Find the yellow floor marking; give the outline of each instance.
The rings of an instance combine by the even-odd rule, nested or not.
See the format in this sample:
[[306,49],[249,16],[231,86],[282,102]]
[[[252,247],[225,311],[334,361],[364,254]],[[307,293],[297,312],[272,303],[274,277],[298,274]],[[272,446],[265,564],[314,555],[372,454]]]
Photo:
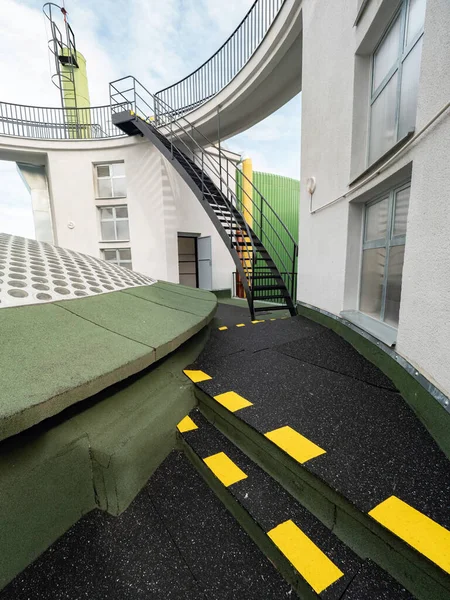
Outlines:
[[304,463],[311,459],[326,453],[327,452],[308,439],[300,434],[289,426],[285,426],[264,434],[268,438],[296,460],[300,463]]
[[204,461],[219,480],[227,487],[248,477],[225,453],[221,452],[203,459]]
[[253,324],[261,323],[265,321],[263,320],[253,320],[252,323]]
[[181,434],[182,433],[183,433],[198,429],[198,427],[192,419],[188,416],[186,416],[178,423],[177,428]]
[[200,370],[184,370],[183,373],[188,377],[195,383],[206,381],[212,379],[212,377],[208,375],[204,372]]
[[395,496],[392,496],[372,509],[369,513],[373,518],[439,566],[446,572],[450,574],[450,531],[446,529],[419,511]]
[[274,321],[277,319],[275,318],[271,318],[270,321]]
[[235,412],[243,408],[254,405],[243,397],[236,393],[232,391],[223,393],[213,397],[217,401],[230,411]]
[[242,323],[241,324],[237,324],[236,327],[243,327],[246,325]]
[[290,562],[311,586],[318,595],[345,574],[312,542],[312,540],[304,534],[293,521],[289,520],[268,531],[268,535]]
[[220,330],[218,331],[223,331],[228,329],[228,328],[227,326],[223,326],[218,328]]

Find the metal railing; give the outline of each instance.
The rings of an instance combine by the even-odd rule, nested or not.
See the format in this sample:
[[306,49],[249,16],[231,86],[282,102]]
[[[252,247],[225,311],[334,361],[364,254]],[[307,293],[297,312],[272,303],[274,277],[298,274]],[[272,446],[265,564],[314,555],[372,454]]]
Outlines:
[[[175,110],[186,113],[196,108],[221,91],[242,70],[259,46],[278,15],[285,0],[256,0],[242,21],[231,35],[213,56],[192,73],[176,83],[156,93],[155,97]],[[156,114],[157,121],[160,115]]]
[[[137,117],[150,124],[170,142],[172,157],[180,151],[199,167],[198,183],[203,193],[209,195],[204,178],[205,172],[221,193],[223,204],[216,204],[224,219],[230,219],[231,245],[237,244],[241,249],[241,263],[250,289],[258,267],[266,265],[265,260],[253,244],[259,239],[251,227],[254,221],[261,227],[271,231],[271,236],[265,236],[264,245],[279,271],[284,274],[283,279],[291,297],[295,298],[296,286],[296,266],[298,247],[294,238],[276,212],[248,178],[242,173],[237,176],[235,163],[229,160],[224,152],[186,119],[183,109],[176,110],[161,99],[152,94],[138,81],[132,75],[115,81],[110,84],[111,109],[114,113],[132,109]],[[241,197],[245,202],[237,199],[238,190]]]
[[80,139],[84,140],[120,137],[125,135],[112,122],[111,108],[109,105],[97,107],[81,108],[64,108],[28,106],[4,102],[0,102],[0,135],[11,136],[17,136],[36,139],[61,140],[69,140]]

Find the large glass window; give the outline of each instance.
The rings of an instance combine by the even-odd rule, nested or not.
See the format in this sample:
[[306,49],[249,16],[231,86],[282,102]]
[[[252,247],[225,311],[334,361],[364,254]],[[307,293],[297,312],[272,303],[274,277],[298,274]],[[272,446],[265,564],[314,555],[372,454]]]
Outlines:
[[372,164],[415,127],[419,78],[425,14],[426,0],[403,0],[401,6],[389,28],[373,54],[372,61],[372,75],[369,148],[369,164]]
[[126,197],[126,180],[124,163],[123,163],[102,164],[96,165],[97,193],[97,197],[102,198],[107,198]]
[[119,266],[129,268],[127,269],[132,269],[131,250],[130,248],[123,248],[121,249],[107,249],[103,250],[103,256],[104,260],[110,263],[115,264]]
[[103,207],[99,207],[100,216],[101,236],[102,241],[129,241],[129,231],[128,210],[127,206],[116,206],[114,207],[107,206]]
[[403,265],[410,191],[410,184],[405,184],[366,205],[361,278],[360,311],[365,313],[394,327],[398,326],[401,293]]

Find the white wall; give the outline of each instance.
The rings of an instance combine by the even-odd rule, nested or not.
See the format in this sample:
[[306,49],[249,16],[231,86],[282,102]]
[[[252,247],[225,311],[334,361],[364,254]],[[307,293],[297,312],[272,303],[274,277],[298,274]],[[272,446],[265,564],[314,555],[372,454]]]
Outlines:
[[[364,53],[379,36],[395,6],[390,0],[371,0],[357,28],[353,26],[357,11],[357,2],[317,0],[303,5],[303,42],[302,172],[298,299],[336,314],[345,309],[357,307],[361,251],[362,205],[381,189],[411,170],[412,177],[397,350],[446,394],[450,394],[450,215],[449,195],[450,185],[450,111],[446,112],[433,126],[386,169],[353,193],[349,183],[360,173],[365,162],[365,141],[367,86],[361,86],[357,76],[364,64],[364,57],[354,57],[357,51]],[[416,134],[450,99],[450,5],[447,0],[428,0],[426,18],[416,126]],[[309,196],[304,185],[309,176],[316,176],[317,188],[312,200],[313,211],[347,193],[347,197],[314,214],[309,214]]]
[[[234,264],[225,245],[198,200],[181,178],[150,142],[138,137],[112,140],[55,142],[14,138],[0,140],[0,158],[47,166],[55,241],[58,245],[97,257],[101,257],[101,248],[131,247],[133,269],[149,276],[174,282],[179,282],[177,232],[191,233],[212,237],[213,289],[231,288],[231,274],[234,270]],[[127,199],[96,199],[94,164],[124,161],[127,184]],[[129,213],[130,242],[112,242],[106,243],[101,241],[98,205],[114,205],[127,204]]]

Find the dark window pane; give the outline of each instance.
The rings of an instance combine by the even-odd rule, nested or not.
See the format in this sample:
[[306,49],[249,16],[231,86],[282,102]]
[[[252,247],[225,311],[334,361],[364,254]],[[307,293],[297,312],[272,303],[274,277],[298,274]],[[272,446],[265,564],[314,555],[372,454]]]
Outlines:
[[387,198],[371,205],[366,208],[366,224],[365,241],[372,241],[386,238],[388,215],[388,200]]
[[393,146],[397,140],[396,121],[397,87],[398,71],[391,79],[372,105],[371,113],[370,134],[370,142],[369,163],[372,164]]
[[415,129],[420,71],[422,48],[422,37],[404,61],[403,66],[401,86],[399,126],[399,140],[411,131]]
[[109,177],[110,175],[110,170],[109,165],[101,165],[97,166],[97,173],[98,177]]
[[119,250],[120,260],[131,260],[131,249],[129,248],[124,248],[126,249],[121,249]]
[[410,193],[410,188],[407,188],[396,193],[395,204],[395,212],[394,219],[393,236],[406,235]]
[[386,248],[371,249],[364,250],[363,255],[363,260],[361,281],[360,310],[365,313],[375,318],[380,319],[381,313],[381,307],[383,287],[383,283],[386,255]]
[[401,296],[402,276],[405,246],[395,246],[390,249],[388,269],[385,310],[385,322],[397,328],[399,319],[399,313]]
[[102,240],[108,241],[116,239],[114,223],[113,221],[107,221],[101,223],[101,230]]
[[400,41],[401,21],[399,16],[374,54],[373,73],[373,92],[375,92],[394,65],[398,59],[400,54]]

